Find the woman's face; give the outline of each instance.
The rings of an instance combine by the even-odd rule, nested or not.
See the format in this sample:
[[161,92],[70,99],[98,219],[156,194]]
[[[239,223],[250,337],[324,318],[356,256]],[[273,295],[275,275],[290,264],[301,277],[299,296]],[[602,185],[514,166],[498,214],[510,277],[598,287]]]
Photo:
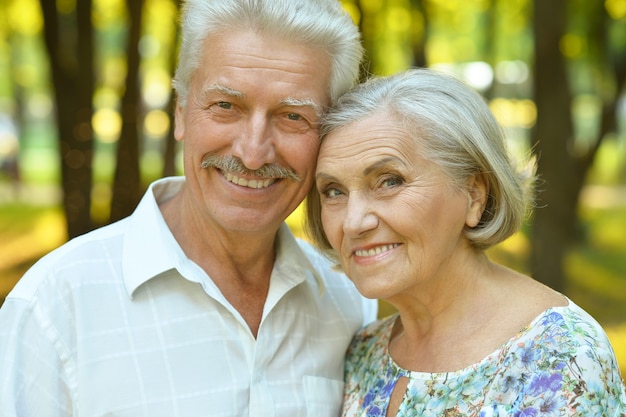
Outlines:
[[[323,228],[330,243],[337,252],[344,270],[363,295],[370,298],[390,299],[413,291],[436,287],[451,274],[458,273],[463,266],[463,259],[472,252],[463,234],[464,225],[475,226],[480,218],[480,207],[471,197],[472,193],[454,188],[450,179],[425,153],[417,131],[417,139],[410,137],[400,123],[382,111],[362,120],[335,130],[327,136],[321,146],[316,173],[316,186],[321,198]],[[474,180],[467,183],[470,188]]]

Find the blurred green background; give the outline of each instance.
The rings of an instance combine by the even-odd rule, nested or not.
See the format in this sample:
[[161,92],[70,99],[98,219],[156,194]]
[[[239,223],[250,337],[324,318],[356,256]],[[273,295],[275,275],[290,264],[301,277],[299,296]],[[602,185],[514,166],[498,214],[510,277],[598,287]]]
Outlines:
[[[626,63],[626,0],[344,0],[343,5],[361,29],[368,56],[364,74],[386,75],[412,66],[427,66],[453,73],[483,94],[504,128],[512,154],[538,156],[543,183],[539,206],[522,231],[489,252],[493,258],[554,286],[596,317],[609,333],[622,368],[626,370],[626,100],[624,94]],[[41,256],[72,237],[128,214],[149,182],[163,175],[181,174],[180,153],[171,136],[172,76],[178,42],[176,26],[180,4],[172,0],[56,0],[0,0],[0,303],[26,269]],[[301,234],[302,210],[298,209],[288,220],[295,233]],[[550,100],[563,95],[565,101],[552,105]],[[537,222],[554,208],[559,209],[541,223]],[[393,310],[381,303],[381,316]],[[557,81],[540,84],[547,77]]]

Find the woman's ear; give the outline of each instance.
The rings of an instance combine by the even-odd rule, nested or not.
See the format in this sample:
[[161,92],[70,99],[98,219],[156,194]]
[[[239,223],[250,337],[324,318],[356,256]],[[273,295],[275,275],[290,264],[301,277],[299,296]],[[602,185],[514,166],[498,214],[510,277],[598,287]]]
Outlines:
[[489,190],[485,176],[481,173],[476,173],[469,178],[466,185],[468,196],[468,208],[466,216],[466,225],[471,228],[476,227],[480,222],[487,203]]

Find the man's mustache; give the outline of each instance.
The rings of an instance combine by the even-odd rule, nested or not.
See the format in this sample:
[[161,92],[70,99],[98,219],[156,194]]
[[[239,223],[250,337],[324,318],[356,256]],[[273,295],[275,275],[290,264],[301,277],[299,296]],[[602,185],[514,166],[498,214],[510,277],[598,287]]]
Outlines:
[[254,170],[248,169],[238,157],[230,156],[220,156],[211,154],[206,156],[202,159],[201,166],[203,168],[208,168],[213,167],[225,171],[242,175],[254,176],[260,178],[283,178],[292,180],[295,182],[300,182],[300,178],[293,169],[288,168],[275,164],[264,164],[261,168]]

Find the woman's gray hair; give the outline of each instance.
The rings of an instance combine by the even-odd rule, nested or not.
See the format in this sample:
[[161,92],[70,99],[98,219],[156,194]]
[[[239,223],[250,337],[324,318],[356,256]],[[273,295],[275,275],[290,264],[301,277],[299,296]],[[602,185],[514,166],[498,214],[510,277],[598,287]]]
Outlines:
[[300,42],[311,47],[320,48],[331,57],[331,75],[329,95],[332,103],[357,81],[363,54],[359,31],[350,17],[342,8],[339,0],[187,0],[184,5],[181,22],[182,36],[178,65],[173,84],[178,96],[179,104],[185,106],[192,75],[199,66],[202,58],[204,42],[209,35],[235,30],[251,30],[258,33],[278,36]]
[[[320,130],[322,140],[335,129],[342,128],[372,115],[383,112],[402,125],[410,136],[424,147],[428,159],[438,164],[458,189],[465,189],[467,181],[474,175],[482,176],[487,188],[487,202],[479,224],[472,228],[466,227],[464,233],[472,246],[482,250],[501,242],[519,230],[523,222],[531,199],[535,170],[532,161],[520,170],[515,166],[507,151],[502,130],[482,96],[455,78],[429,69],[412,69],[389,77],[373,78],[342,96],[323,118]],[[321,225],[321,207],[319,194],[314,186],[307,199],[307,234],[331,258],[336,259]]]

